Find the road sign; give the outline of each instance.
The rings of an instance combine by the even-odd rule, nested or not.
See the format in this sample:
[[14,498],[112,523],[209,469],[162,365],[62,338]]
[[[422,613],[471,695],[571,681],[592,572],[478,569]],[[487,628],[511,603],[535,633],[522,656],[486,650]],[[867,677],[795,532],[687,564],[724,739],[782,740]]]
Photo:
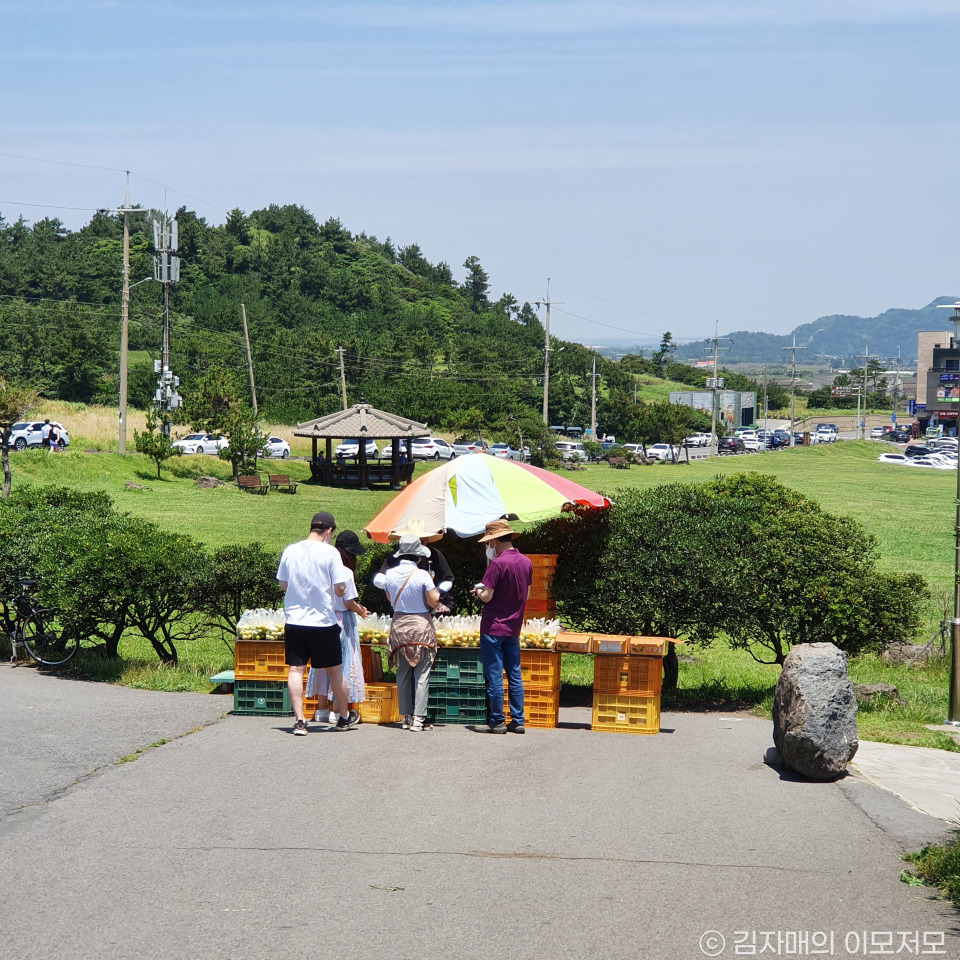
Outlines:
[[852,396],[855,388],[852,386],[835,386],[831,386],[831,397],[838,398],[847,398]]

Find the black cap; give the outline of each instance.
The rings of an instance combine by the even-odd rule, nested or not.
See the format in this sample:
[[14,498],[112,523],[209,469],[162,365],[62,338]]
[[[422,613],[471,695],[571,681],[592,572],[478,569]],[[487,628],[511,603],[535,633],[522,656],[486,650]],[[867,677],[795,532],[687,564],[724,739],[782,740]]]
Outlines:
[[338,534],[335,542],[335,546],[346,553],[356,556],[363,556],[367,551],[366,547],[362,545],[357,534],[351,530],[345,530]]
[[336,523],[334,517],[328,512],[322,511],[314,514],[310,525],[311,529],[336,529]]

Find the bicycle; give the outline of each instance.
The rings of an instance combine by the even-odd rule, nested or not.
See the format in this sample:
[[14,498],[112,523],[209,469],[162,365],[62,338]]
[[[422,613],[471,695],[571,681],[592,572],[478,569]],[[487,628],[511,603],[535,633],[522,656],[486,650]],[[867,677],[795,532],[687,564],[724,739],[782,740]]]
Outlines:
[[56,609],[36,606],[28,594],[37,580],[17,580],[20,593],[0,598],[3,608],[0,624],[5,631],[11,643],[11,662],[16,661],[18,646],[23,646],[30,657],[42,666],[56,667],[67,663],[76,653],[79,648],[79,638],[64,625],[60,613]]

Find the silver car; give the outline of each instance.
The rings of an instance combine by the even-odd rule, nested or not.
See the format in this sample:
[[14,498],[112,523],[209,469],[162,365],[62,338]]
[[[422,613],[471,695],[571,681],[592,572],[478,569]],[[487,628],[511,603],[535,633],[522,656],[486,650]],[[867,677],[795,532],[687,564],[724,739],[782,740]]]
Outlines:
[[[18,450],[43,446],[42,432],[45,425],[45,421],[35,421],[33,422],[18,422],[13,425],[8,443],[8,447]],[[64,427],[59,422],[51,422],[50,426],[56,428],[59,432],[61,446],[69,446],[69,438]]]
[[577,460],[587,462],[589,458],[582,443],[571,441],[558,441],[554,444],[556,449],[564,461],[572,461]]
[[491,445],[487,452],[492,455],[502,459],[520,461],[524,461],[524,455],[521,451],[515,450],[507,444],[501,443]]
[[188,454],[211,454],[216,455],[221,449],[225,449],[229,444],[228,438],[208,433],[193,433],[175,441],[170,445]]

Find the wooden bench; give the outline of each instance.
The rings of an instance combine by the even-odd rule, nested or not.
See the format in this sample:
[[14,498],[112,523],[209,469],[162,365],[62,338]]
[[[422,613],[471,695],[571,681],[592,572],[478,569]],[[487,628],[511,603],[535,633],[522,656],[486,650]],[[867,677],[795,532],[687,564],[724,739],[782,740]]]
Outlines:
[[629,469],[630,463],[624,457],[615,457],[609,459],[609,466],[620,469]]
[[262,494],[266,494],[270,488],[269,485],[264,483],[259,475],[252,475],[248,476],[238,476],[237,481],[239,489]]
[[295,494],[298,485],[298,481],[292,481],[288,475],[268,475],[269,486],[273,490],[281,491]]

